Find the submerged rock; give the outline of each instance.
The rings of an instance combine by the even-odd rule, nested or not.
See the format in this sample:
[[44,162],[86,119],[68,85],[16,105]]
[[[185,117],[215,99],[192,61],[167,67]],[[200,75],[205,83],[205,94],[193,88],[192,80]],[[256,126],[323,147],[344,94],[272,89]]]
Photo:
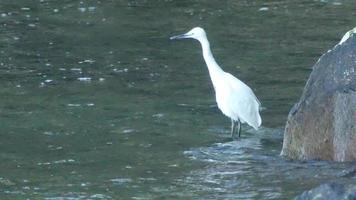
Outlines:
[[8,179],[1,177],[0,178],[0,186],[12,186],[17,185],[15,183]]
[[289,114],[285,129],[283,146],[281,154],[289,158],[305,160],[310,159],[316,159],[340,161],[356,161],[356,60],[356,35],[349,33],[348,37],[344,36],[343,41],[321,57],[315,65],[304,89],[301,99],[291,110]]
[[312,200],[316,199],[321,200],[356,200],[356,185],[347,185],[335,183],[331,183],[329,184],[325,184],[318,186],[318,187],[308,191],[306,191],[302,194],[296,197],[295,200]]

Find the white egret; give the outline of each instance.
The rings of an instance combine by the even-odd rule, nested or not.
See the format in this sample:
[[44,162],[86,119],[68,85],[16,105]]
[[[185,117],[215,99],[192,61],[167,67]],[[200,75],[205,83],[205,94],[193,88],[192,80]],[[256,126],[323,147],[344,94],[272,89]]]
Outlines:
[[229,73],[225,72],[221,68],[216,62],[211,51],[209,42],[207,38],[206,33],[201,27],[195,27],[187,33],[171,37],[170,38],[171,40],[176,39],[181,39],[190,38],[198,40],[202,47],[203,56],[206,64],[215,90],[216,100],[218,107],[222,112],[225,115],[231,119],[231,137],[234,138],[234,133],[236,129],[236,124],[237,122],[238,136],[240,138],[241,130],[241,123],[246,123],[257,130],[262,122],[259,111],[260,111],[260,103],[250,87]]

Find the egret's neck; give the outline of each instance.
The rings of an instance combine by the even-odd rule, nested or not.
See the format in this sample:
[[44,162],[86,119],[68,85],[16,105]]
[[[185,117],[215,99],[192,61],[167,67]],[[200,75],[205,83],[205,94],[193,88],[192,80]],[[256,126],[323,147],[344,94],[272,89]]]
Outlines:
[[203,38],[199,40],[201,44],[203,53],[203,56],[209,71],[210,76],[214,83],[214,78],[219,74],[223,72],[223,71],[216,62],[211,51],[209,41],[206,39],[208,38]]

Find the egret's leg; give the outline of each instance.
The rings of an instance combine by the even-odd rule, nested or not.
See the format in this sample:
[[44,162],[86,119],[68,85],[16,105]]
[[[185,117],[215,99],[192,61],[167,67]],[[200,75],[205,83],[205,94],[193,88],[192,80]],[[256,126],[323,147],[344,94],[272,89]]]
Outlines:
[[235,123],[233,119],[231,119],[231,138],[234,139],[235,125]]
[[241,136],[241,123],[239,119],[237,121],[238,125],[237,129],[238,127],[238,138],[242,137]]

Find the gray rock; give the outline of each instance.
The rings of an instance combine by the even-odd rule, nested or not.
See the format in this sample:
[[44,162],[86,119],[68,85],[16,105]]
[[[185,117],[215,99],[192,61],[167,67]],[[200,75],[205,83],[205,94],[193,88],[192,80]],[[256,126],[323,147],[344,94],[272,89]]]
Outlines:
[[325,184],[318,186],[318,187],[308,191],[306,191],[302,194],[296,197],[295,200],[356,200],[356,185],[347,185],[335,183],[331,183],[329,184]]
[[289,114],[285,129],[283,145],[281,155],[293,159],[307,160],[312,159],[316,159],[340,161],[356,161],[356,34],[349,37],[339,44],[322,56],[314,66],[311,74],[304,89],[301,99],[291,110]]

